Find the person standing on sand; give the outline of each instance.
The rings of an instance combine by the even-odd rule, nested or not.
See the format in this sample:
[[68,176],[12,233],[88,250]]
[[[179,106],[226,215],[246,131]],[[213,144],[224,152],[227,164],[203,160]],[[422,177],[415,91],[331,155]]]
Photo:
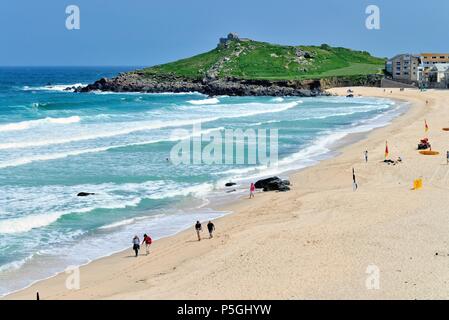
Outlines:
[[249,196],[250,200],[252,198],[254,198],[255,187],[254,183],[251,183],[250,188],[250,198]]
[[152,245],[152,241],[151,237],[146,234],[144,234],[143,238],[142,245],[145,244],[146,251],[146,255],[147,255],[151,252],[149,250],[151,243]]
[[449,151],[447,151],[447,158],[446,156],[447,160],[447,165],[449,165]]
[[202,231],[202,226],[200,222],[198,221],[197,221],[195,226],[196,234],[197,232],[198,241],[202,241],[201,240],[200,232]]
[[366,163],[368,162],[368,150],[365,150],[364,154]]
[[138,257],[138,253],[140,248],[140,240],[136,234],[133,239],[133,249],[135,253],[135,257]]
[[208,231],[209,231],[210,239],[214,238],[213,237],[213,231],[215,230],[215,226],[214,225],[210,220],[207,225]]

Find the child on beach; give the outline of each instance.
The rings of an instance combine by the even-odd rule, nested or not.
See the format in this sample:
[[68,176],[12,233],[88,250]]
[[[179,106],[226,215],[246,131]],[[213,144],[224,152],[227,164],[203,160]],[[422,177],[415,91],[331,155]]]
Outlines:
[[214,224],[210,221],[209,222],[207,225],[208,231],[209,231],[210,239],[214,238],[213,237],[213,232],[215,229],[215,228]]
[[197,221],[195,226],[196,234],[197,232],[198,241],[202,241],[201,240],[200,232],[202,231],[202,226],[200,222],[198,221]]
[[133,249],[135,253],[135,257],[138,257],[138,253],[140,248],[140,240],[136,234],[133,239]]
[[149,250],[151,243],[152,245],[152,241],[151,237],[146,234],[144,234],[143,238],[142,245],[145,244],[146,251],[146,255],[147,255],[151,252]]
[[254,198],[255,187],[254,183],[251,183],[250,188],[250,198],[249,196],[250,200],[252,198]]
[[368,161],[368,151],[367,149],[364,153],[365,159],[366,164]]

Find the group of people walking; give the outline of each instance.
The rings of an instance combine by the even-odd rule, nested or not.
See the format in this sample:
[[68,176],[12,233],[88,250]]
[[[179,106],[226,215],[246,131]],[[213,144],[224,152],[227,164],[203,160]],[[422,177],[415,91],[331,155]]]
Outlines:
[[142,243],[141,243],[139,238],[136,234],[134,237],[132,242],[133,244],[133,250],[135,253],[135,257],[138,257],[140,248],[141,245],[145,245],[146,253],[147,256],[150,252],[150,247],[152,243],[152,238],[146,234],[144,234]]
[[[198,220],[195,225],[195,230],[197,234],[198,240],[199,241],[201,241],[201,237],[202,227],[201,223]],[[213,237],[213,233],[215,230],[215,226],[210,220],[207,225],[207,227],[209,234],[209,239],[212,239]]]
[[[143,240],[141,243],[139,236],[135,235],[132,241],[133,246],[133,250],[135,254],[135,257],[138,257],[141,246],[145,245],[146,253],[146,255],[150,254],[150,247],[152,243],[152,239],[149,235],[145,234],[144,233]],[[201,237],[202,227],[201,223],[198,220],[195,225],[195,229],[197,234],[198,240],[199,241],[201,241]],[[215,230],[215,226],[210,220],[207,225],[207,227],[209,234],[209,238],[211,239],[213,238],[213,234]]]
[[[132,241],[133,246],[133,250],[135,254],[135,257],[138,257],[139,253],[140,248],[141,250],[141,245],[145,245],[146,253],[147,256],[150,252],[150,247],[152,243],[152,240],[150,236],[144,233],[143,240],[141,243],[139,236],[135,235]],[[202,224],[198,220],[195,225],[195,230],[197,235],[198,241],[201,241]],[[207,224],[207,228],[209,235],[209,239],[213,239],[213,234],[215,230],[215,226],[210,220]],[[255,190],[256,189],[254,183],[251,183],[250,188],[250,195],[249,199],[254,198]]]

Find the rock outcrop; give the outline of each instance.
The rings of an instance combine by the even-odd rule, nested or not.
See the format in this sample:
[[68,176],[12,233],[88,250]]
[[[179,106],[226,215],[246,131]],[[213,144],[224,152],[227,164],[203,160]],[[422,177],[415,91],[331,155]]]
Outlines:
[[218,78],[215,73],[210,73],[202,79],[190,79],[168,74],[151,76],[136,71],[122,74],[114,78],[103,78],[85,87],[67,88],[76,92],[106,91],[115,92],[131,92],[154,93],[171,92],[175,93],[190,92],[197,92],[212,96],[222,95],[237,96],[291,96],[312,97],[328,95],[325,90],[332,87],[343,87],[364,86],[379,87],[383,76],[381,75],[370,75],[351,77],[333,77],[314,80],[283,80],[277,81],[253,79],[253,80],[230,78]]
[[136,92],[151,93],[172,92],[176,93],[187,92],[197,92],[212,96],[220,95],[239,96],[291,96],[312,97],[328,94],[321,91],[321,85],[319,80],[295,81],[288,81],[252,80],[229,78],[218,78],[214,76],[206,77],[201,80],[189,79],[171,75],[167,75],[147,76],[138,72],[124,73],[112,79],[103,78],[85,87],[80,88],[76,88],[76,92],[106,91],[115,92]]
[[95,195],[95,193],[81,192],[76,195],[79,197],[85,197],[93,195]]
[[289,191],[290,189],[290,181],[286,180],[283,180],[278,177],[271,177],[269,178],[260,180],[255,183],[255,188],[258,189],[263,189],[264,192],[273,191],[278,191],[282,192]]

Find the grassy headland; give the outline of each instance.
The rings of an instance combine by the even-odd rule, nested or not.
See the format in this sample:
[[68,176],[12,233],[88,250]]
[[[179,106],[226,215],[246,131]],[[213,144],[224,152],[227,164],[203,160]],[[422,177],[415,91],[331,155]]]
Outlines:
[[208,52],[200,54],[190,58],[148,68],[142,70],[145,75],[151,76],[167,74],[194,79],[200,79],[212,72],[219,78],[230,77],[240,79],[281,80],[296,80],[317,79],[325,77],[332,77],[376,74],[381,73],[385,63],[384,59],[371,56],[368,52],[336,47],[331,47],[327,45],[315,46],[284,46],[249,40],[230,40],[226,45],[222,45]]

